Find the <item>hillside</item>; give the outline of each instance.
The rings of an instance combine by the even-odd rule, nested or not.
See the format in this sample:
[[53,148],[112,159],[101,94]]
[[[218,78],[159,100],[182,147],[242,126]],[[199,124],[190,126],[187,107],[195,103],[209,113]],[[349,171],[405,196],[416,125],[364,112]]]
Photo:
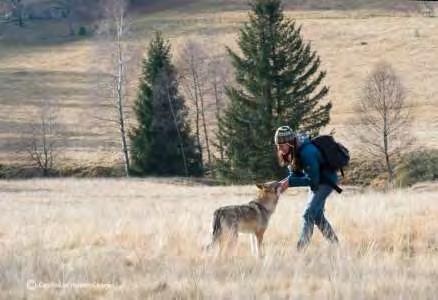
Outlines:
[[[106,75],[106,58],[100,50],[106,47],[98,36],[90,35],[84,38],[68,37],[65,21],[31,21],[23,30],[12,24],[0,24],[0,162],[10,162],[22,159],[16,153],[22,130],[35,120],[34,109],[42,99],[53,99],[59,103],[59,119],[61,123],[66,147],[63,151],[64,158],[79,161],[112,161],[118,157],[118,145],[117,130],[99,119],[110,115],[109,104],[98,95],[99,84]],[[346,128],[352,117],[352,106],[358,97],[363,80],[377,61],[386,60],[395,67],[407,89],[409,102],[415,105],[414,112],[416,120],[412,129],[420,144],[430,147],[438,147],[438,85],[438,70],[433,62],[438,61],[438,23],[436,18],[425,18],[416,14],[412,15],[379,11],[289,11],[288,15],[295,18],[303,27],[302,33],[321,57],[323,69],[327,70],[326,84],[330,86],[329,98],[333,103],[332,121],[327,130],[335,129],[340,139],[350,142]],[[189,38],[200,41],[212,53],[223,55],[225,46],[235,47],[235,40],[238,28],[246,18],[246,12],[232,11],[216,13],[167,10],[144,14],[140,9],[134,14],[133,23],[132,45],[144,53],[148,41],[155,30],[162,30],[171,41],[176,53],[180,45]],[[136,92],[134,79],[129,93],[132,99]],[[84,23],[90,30],[96,26],[92,23]],[[211,131],[214,131],[214,119],[211,124]],[[138,64],[132,68],[138,71]]]
[[[375,0],[356,1],[352,0],[308,0],[304,1],[300,0],[284,0],[283,2],[286,9],[303,10],[346,10],[369,9],[389,10],[410,11],[415,11],[422,5],[411,1],[405,0],[400,1],[392,0],[385,0],[381,1]],[[229,10],[243,10],[247,9],[248,0],[169,0],[152,2],[147,0],[134,0],[132,5],[133,9],[137,9],[142,8],[148,11],[171,10],[188,11]]]
[[[363,1],[345,0],[305,0],[283,0],[285,8],[297,10],[344,10],[367,9],[393,10],[406,11],[414,11],[420,9],[423,4],[407,0],[367,0]],[[248,0],[163,0],[159,1],[141,0],[129,0],[131,11],[154,12],[166,10],[175,11],[188,11],[193,12],[219,10],[247,10]],[[23,0],[22,2],[26,11],[37,12],[41,12],[55,6],[59,6],[56,0]],[[93,15],[89,10],[87,14],[87,9],[96,8],[96,2],[79,0],[74,3],[79,7],[80,15]],[[0,6],[0,13],[3,5],[5,10],[7,6],[3,2]]]

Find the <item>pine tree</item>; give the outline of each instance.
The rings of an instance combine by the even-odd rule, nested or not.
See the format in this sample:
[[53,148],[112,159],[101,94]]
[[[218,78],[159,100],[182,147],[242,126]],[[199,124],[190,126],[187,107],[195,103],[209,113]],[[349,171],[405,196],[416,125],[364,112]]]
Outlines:
[[197,149],[187,121],[187,109],[183,98],[178,91],[178,84],[176,71],[171,62],[170,44],[162,38],[158,32],[148,47],[147,57],[143,60],[142,73],[140,80],[139,93],[134,105],[134,111],[139,125],[130,132],[131,146],[132,168],[134,173],[141,175],[202,175],[201,157]]
[[296,22],[285,18],[280,0],[254,0],[250,3],[252,10],[249,15],[249,22],[245,23],[240,31],[238,45],[241,51],[241,55],[227,48],[235,71],[236,85],[227,87],[227,93],[230,103],[219,120],[218,140],[223,145],[224,159],[217,162],[217,170],[223,178],[234,181],[263,180],[279,176],[281,171],[276,160],[273,138],[276,127],[288,124],[292,129],[307,132],[314,135],[329,122],[330,102],[323,102],[329,88],[320,85],[327,73],[319,71],[320,60],[315,51],[312,52],[310,43],[305,43],[301,35],[301,27],[297,27]]

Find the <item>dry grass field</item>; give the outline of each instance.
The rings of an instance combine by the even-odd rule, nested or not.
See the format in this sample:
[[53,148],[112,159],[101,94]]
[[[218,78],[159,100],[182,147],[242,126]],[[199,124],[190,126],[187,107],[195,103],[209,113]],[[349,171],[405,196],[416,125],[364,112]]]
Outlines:
[[331,196],[327,203],[327,215],[340,236],[341,246],[337,249],[330,248],[317,231],[307,253],[298,253],[295,248],[306,191],[302,189],[290,190],[282,197],[265,236],[266,257],[260,261],[251,256],[248,237],[242,234],[235,257],[214,260],[200,249],[209,242],[212,213],[216,207],[228,204],[244,203],[252,199],[256,192],[256,186],[209,187],[171,179],[90,180],[69,179],[0,181],[0,299],[253,299],[257,298],[292,299],[435,299],[438,292],[438,227],[437,184],[420,184],[412,188],[386,193],[348,189],[342,194]]
[[[98,83],[105,75],[105,59],[97,49],[103,45],[96,36],[73,40],[65,36],[67,31],[65,23],[48,23],[40,21],[20,30],[11,25],[0,25],[0,162],[9,162],[19,159],[15,153],[21,132],[35,117],[31,114],[38,102],[48,98],[59,102],[59,119],[63,126],[66,147],[63,151],[65,158],[80,161],[112,160],[118,157],[118,147],[117,131],[93,116],[98,112],[101,117],[110,114],[107,103],[97,97]],[[321,57],[323,69],[327,71],[326,83],[330,88],[329,99],[333,102],[332,121],[327,130],[336,129],[340,139],[347,141],[346,128],[352,116],[352,106],[358,97],[364,79],[378,61],[385,60],[392,64],[400,76],[408,91],[408,101],[415,106],[414,111],[415,121],[412,129],[419,143],[434,148],[438,147],[438,85],[438,69],[435,63],[438,59],[438,22],[436,18],[427,18],[417,15],[390,14],[369,11],[323,12],[308,11],[304,12],[288,12],[289,16],[296,18],[303,27],[302,32],[305,39],[311,41],[314,48]],[[139,14],[134,17],[132,26],[133,32],[132,45],[146,49],[147,42],[156,30],[161,30],[170,39],[176,53],[181,44],[189,38],[200,41],[212,53],[223,54],[226,45],[234,48],[239,25],[246,20],[246,12],[196,13],[169,11],[150,14]],[[135,95],[135,79],[130,94]],[[133,125],[132,117],[128,122]]]

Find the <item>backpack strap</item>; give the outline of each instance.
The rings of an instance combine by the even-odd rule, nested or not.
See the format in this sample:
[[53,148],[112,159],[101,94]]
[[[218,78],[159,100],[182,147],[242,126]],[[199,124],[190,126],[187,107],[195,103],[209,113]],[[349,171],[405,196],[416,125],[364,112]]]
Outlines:
[[321,164],[321,168],[326,169],[330,169],[328,165],[328,159],[325,152],[320,149],[316,144],[311,141],[309,142],[311,143],[316,147],[323,158],[324,162],[324,163]]
[[[325,183],[327,184],[340,194],[341,192],[342,194],[343,189],[341,188],[335,183],[329,180],[329,179],[322,175],[323,174],[321,171],[322,170],[325,168],[327,168],[327,163],[323,164],[320,164],[320,173],[321,173],[320,176],[325,179]],[[311,140],[310,142],[300,146],[298,149],[299,154],[303,148],[304,149],[308,144],[312,144],[316,147],[323,157],[326,163],[328,161],[326,157],[325,158],[325,153],[318,148]],[[342,168],[341,169],[341,173],[344,178],[344,174]]]

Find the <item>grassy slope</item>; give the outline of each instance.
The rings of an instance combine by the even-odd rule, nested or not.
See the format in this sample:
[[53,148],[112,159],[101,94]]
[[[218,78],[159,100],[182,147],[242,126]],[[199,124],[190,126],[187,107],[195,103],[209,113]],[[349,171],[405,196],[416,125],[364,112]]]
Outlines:
[[[420,5],[407,0],[366,0],[362,1],[348,0],[308,0],[304,1],[298,0],[284,0],[282,1],[286,8],[305,9],[341,9],[345,10],[360,9],[395,9],[399,10],[408,9],[412,10],[417,9]],[[168,9],[175,10],[206,10],[219,9],[223,10],[246,9],[249,1],[247,0],[163,0],[159,1],[141,0],[132,0],[130,5],[135,9],[141,9],[150,12],[154,12]],[[24,0],[25,4],[39,5],[47,8],[50,4],[55,2],[55,0]]]
[[[230,187],[215,187],[175,185],[176,181],[140,180],[55,180],[0,181],[0,209],[3,213],[0,224],[0,297],[5,299],[29,297],[37,299],[59,298],[104,299],[235,298],[275,298],[324,299],[432,299],[436,297],[438,276],[438,257],[436,184],[384,194],[373,192],[357,193],[350,191],[329,197],[326,214],[342,240],[339,250],[330,249],[317,230],[307,254],[296,253],[295,247],[306,196],[303,189],[290,190],[282,197],[265,236],[266,258],[259,262],[251,257],[248,236],[241,235],[235,258],[215,262],[201,251],[201,247],[209,242],[213,210],[222,205],[244,203],[252,199],[256,191],[255,186]],[[29,279],[44,284],[90,284],[81,288],[57,289],[53,288],[25,289]],[[96,284],[108,284],[105,288]]]
[[[94,37],[82,40],[72,40],[65,36],[67,29],[65,23],[37,22],[20,31],[11,25],[0,27],[0,105],[0,161],[11,161],[15,156],[13,152],[19,139],[20,131],[36,118],[30,114],[40,99],[52,98],[58,100],[61,106],[60,114],[67,137],[67,156],[81,160],[110,159],[117,157],[118,141],[115,130],[90,115],[109,115],[108,107],[97,97],[98,83],[104,75],[105,57],[96,49],[103,45]],[[290,12],[303,26],[303,34],[306,40],[310,40],[322,59],[322,66],[328,73],[326,82],[331,88],[329,99],[335,104],[329,129],[336,128],[340,138],[347,139],[345,126],[350,121],[352,103],[357,99],[363,80],[374,64],[383,58],[393,64],[407,88],[409,101],[418,105],[415,111],[416,120],[413,129],[420,142],[433,147],[438,147],[438,126],[437,101],[438,87],[435,83],[438,79],[438,70],[433,63],[438,57],[438,39],[437,35],[438,23],[434,18],[391,16],[376,16],[366,11],[353,11],[345,12],[328,11],[324,12]],[[209,13],[193,13],[167,11],[138,16],[134,20],[135,44],[144,48],[155,29],[163,30],[176,48],[189,37],[200,40],[211,52],[224,53],[224,45],[235,47],[235,39],[238,27],[246,17],[245,12]],[[135,87],[130,94],[135,95]]]

